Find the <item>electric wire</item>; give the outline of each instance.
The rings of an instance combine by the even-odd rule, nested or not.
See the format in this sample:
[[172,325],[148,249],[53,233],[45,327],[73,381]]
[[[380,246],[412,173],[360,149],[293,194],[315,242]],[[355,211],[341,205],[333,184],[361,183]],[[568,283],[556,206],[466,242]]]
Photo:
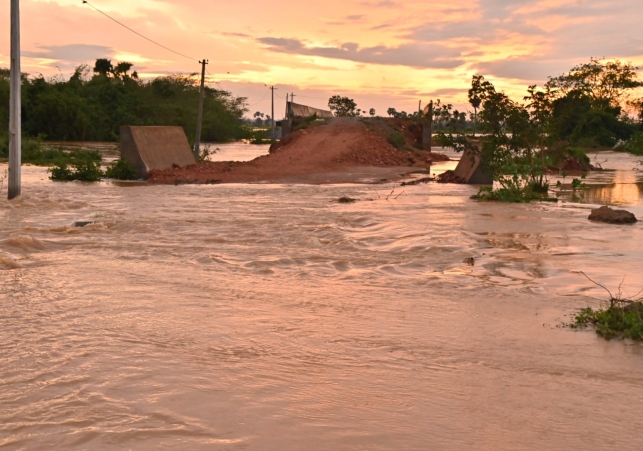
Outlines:
[[[199,62],[201,61],[184,54],[174,50],[155,41],[145,36],[110,16],[93,5],[86,0],[83,0],[83,4],[86,4],[93,9],[118,24],[130,31],[154,44],[160,47],[169,51],[192,61]],[[222,90],[225,89],[215,80],[212,81]],[[206,72],[212,77],[214,76],[206,69]]]
[[[87,4],[88,6],[109,19],[133,33],[154,44],[162,48],[178,55],[189,60],[194,61],[200,63],[199,60],[174,50],[155,41],[147,37],[126,25],[107,14],[90,3],[86,0],[83,0],[83,4]],[[252,107],[264,101],[268,93],[266,93],[262,99],[254,104],[248,105],[248,107]],[[215,80],[212,81],[223,91],[226,90]],[[215,77],[209,72],[206,67],[206,73],[211,77]],[[282,97],[277,94],[278,97],[283,98]]]
[[269,92],[267,91],[266,93],[261,100],[253,104],[247,106],[247,107],[251,107],[256,105],[262,102],[267,96]]
[[198,59],[193,58],[163,45],[147,37],[124,24],[115,19],[106,13],[97,8],[90,3],[86,0],[83,0],[83,4],[86,4],[93,9],[111,20],[135,34],[158,46],[178,55],[190,60],[194,61],[199,62]]

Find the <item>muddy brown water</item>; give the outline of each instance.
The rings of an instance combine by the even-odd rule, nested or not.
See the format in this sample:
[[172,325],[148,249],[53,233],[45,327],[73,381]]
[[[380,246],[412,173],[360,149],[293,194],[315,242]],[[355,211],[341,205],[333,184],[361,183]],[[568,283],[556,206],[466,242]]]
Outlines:
[[[639,173],[633,156],[609,155],[615,170],[590,175],[585,199],[523,205],[484,204],[469,200],[476,187],[452,185],[273,185],[153,186],[107,183],[50,183],[43,168],[24,167],[23,197],[15,201],[0,200],[0,450],[357,450],[570,450],[640,449],[642,440],[643,345],[627,341],[605,342],[590,331],[576,332],[558,326],[577,308],[599,305],[605,295],[577,272],[582,270],[608,287],[634,292],[643,285],[643,225],[617,226],[591,223],[586,219],[594,202],[611,200],[643,217]],[[343,194],[361,200],[351,205],[333,202]],[[81,229],[72,225],[77,221],[95,221]],[[392,189],[400,197],[384,199]]]

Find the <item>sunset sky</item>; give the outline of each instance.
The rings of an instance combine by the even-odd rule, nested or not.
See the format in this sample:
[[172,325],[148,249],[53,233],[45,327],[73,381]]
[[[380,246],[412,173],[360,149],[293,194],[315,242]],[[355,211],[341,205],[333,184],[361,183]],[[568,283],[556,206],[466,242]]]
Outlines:
[[[643,2],[637,0],[486,0],[468,1],[327,0],[319,2],[238,0],[234,1],[198,0],[90,0],[91,4],[144,35],[194,59],[208,58],[210,78],[235,95],[248,97],[249,110],[270,113],[270,95],[265,85],[276,85],[276,117],[282,117],[286,93],[295,92],[295,101],[324,108],[330,95],[337,94],[352,96],[363,109],[375,108],[382,115],[388,107],[414,112],[419,100],[439,99],[459,105],[466,104],[466,94],[472,74],[481,74],[519,100],[529,84],[544,84],[548,75],[557,75],[593,56],[622,59],[643,66]],[[142,77],[199,71],[198,63],[160,48],[125,29],[78,0],[21,0],[23,72],[69,76],[80,63],[92,64],[99,57],[132,62]],[[0,46],[0,68],[9,66],[9,0],[0,5],[0,27],[5,31]]]

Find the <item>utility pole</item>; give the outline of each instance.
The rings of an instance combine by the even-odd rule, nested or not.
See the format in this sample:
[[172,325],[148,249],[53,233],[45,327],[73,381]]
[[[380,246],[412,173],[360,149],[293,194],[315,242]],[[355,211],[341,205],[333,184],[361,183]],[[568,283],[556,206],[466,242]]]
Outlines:
[[274,141],[275,139],[275,129],[274,108],[274,92],[276,88],[273,86],[271,86],[272,97],[271,116],[271,140]]
[[10,112],[9,135],[9,165],[8,198],[10,200],[20,195],[21,191],[21,89],[20,46],[20,27],[19,0],[11,0],[11,33],[10,68]]
[[203,65],[202,66],[199,103],[197,125],[195,142],[194,149],[194,154],[198,161],[200,154],[200,145],[202,125],[203,114],[204,94],[205,76],[206,66],[208,64],[208,60],[203,60],[198,62]]
[[294,98],[295,94],[293,93],[291,93],[291,103],[294,103]]
[[418,118],[421,118],[422,112],[421,104],[421,100],[419,101],[418,112]]

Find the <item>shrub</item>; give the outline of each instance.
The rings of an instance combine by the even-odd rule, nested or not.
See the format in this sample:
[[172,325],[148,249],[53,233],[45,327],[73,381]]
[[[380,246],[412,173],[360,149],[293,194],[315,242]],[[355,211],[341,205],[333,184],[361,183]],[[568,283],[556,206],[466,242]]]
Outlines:
[[51,174],[49,179],[56,181],[70,181],[74,180],[73,171],[68,168],[66,164],[61,164],[63,165],[58,165],[48,170]]
[[582,329],[589,326],[593,326],[597,334],[607,339],[616,338],[631,338],[637,340],[643,340],[643,298],[627,299],[623,298],[620,285],[615,296],[605,287],[589,278],[586,274],[581,271],[584,276],[593,283],[606,291],[609,295],[609,299],[605,306],[595,310],[589,307],[580,310],[574,317],[574,322],[567,325],[576,329]]
[[387,139],[390,144],[399,149],[404,147],[406,143],[406,139],[405,138],[400,132],[395,131],[390,133],[389,134],[387,138]]
[[93,161],[80,161],[72,164],[72,169],[69,169],[66,163],[56,165],[56,166],[48,170],[51,174],[49,179],[56,181],[70,181],[75,180],[79,181],[92,182],[98,181],[104,176],[99,164]]
[[105,172],[105,177],[120,180],[134,180],[138,179],[135,169],[131,165],[127,160],[123,159],[119,159],[111,165]]
[[629,140],[624,142],[620,142],[615,148],[615,150],[627,152],[637,155],[643,155],[643,132],[638,131],[631,135]]

